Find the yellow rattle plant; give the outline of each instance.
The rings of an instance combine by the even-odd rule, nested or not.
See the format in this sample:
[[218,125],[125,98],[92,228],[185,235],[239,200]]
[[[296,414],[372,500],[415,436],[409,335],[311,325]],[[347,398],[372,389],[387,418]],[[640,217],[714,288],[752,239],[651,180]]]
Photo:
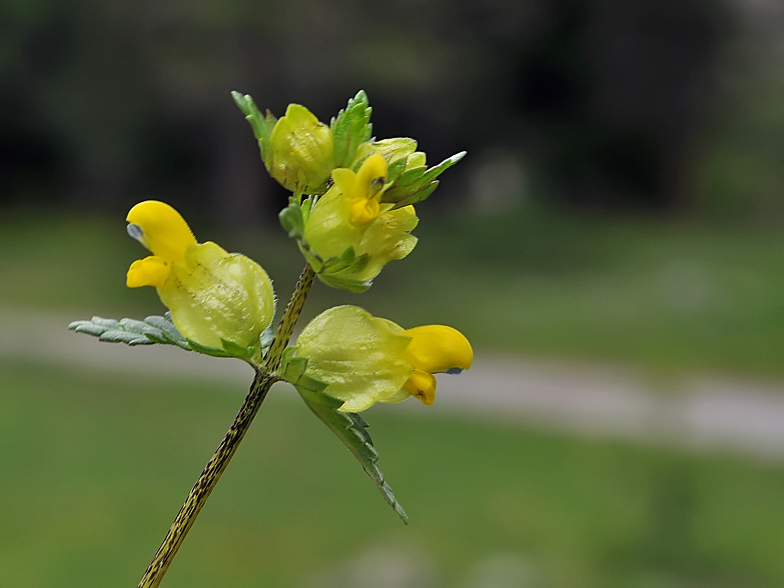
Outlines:
[[249,95],[232,94],[251,125],[267,172],[293,194],[280,214],[281,225],[296,242],[305,259],[305,267],[277,327],[273,327],[276,308],[274,291],[269,276],[258,263],[238,253],[229,253],[213,242],[198,243],[184,218],[171,206],[161,201],[142,201],[127,214],[127,232],[152,254],[132,263],[126,274],[127,287],[153,286],[168,312],[142,320],[93,318],[72,323],[68,328],[106,341],[137,345],[167,344],[208,355],[239,358],[253,366],[255,377],[233,424],[199,477],[140,582],[139,588],[157,587],[188,532],[239,445],[273,383],[284,380],[294,386],[310,410],[320,418],[352,452],[388,502],[406,524],[409,520],[377,465],[378,455],[360,413],[378,402],[396,403],[413,396],[430,406],[435,400],[436,373],[457,373],[472,366],[473,352],[467,338],[451,326],[427,325],[406,329],[355,306],[338,306],[322,312],[304,328],[293,346],[288,342],[315,277],[329,286],[357,292],[366,291],[388,262],[406,257],[418,242],[411,232],[419,223],[413,205],[427,198],[438,185],[437,177],[466,154],[462,152],[429,169],[413,138],[372,139],[367,95],[360,91],[328,125],[320,122],[305,106],[291,104],[282,118],[260,113]]

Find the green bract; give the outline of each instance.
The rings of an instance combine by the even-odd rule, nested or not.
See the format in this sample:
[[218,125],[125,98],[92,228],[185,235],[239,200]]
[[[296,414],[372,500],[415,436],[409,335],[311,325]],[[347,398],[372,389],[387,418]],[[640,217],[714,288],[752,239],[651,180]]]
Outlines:
[[212,241],[187,247],[184,262],[172,264],[171,273],[158,291],[161,301],[170,309],[173,322],[183,336],[203,346],[221,349],[226,341],[244,348],[259,344],[259,336],[269,325],[274,317],[275,303],[271,281],[265,271],[251,259],[239,254],[230,254]]
[[409,397],[409,393],[401,390],[413,371],[412,365],[402,357],[411,340],[398,325],[388,320],[374,317],[362,309],[354,306],[338,306],[325,311],[307,325],[297,340],[297,355],[308,359],[306,374],[327,383],[324,393],[343,401],[340,411],[355,412],[365,410],[377,402],[399,402]]

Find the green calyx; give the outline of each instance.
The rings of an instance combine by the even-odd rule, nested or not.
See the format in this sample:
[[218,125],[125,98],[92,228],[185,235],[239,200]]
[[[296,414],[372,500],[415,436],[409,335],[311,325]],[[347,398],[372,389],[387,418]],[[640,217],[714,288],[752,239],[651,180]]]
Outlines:
[[251,259],[239,254],[229,254],[215,243],[207,242],[187,248],[183,263],[173,264],[171,273],[162,287],[158,288],[159,297],[171,312],[173,323],[184,337],[204,347],[222,349],[228,343],[244,349],[257,344],[261,335],[271,323],[275,313],[275,298],[271,282],[265,271]]
[[414,369],[412,365],[402,357],[411,340],[398,325],[388,320],[372,316],[363,309],[353,306],[338,306],[325,311],[308,324],[297,339],[297,356],[308,360],[305,374],[327,384],[324,392],[343,402],[339,410],[349,412],[363,411],[377,402],[400,402],[410,395],[402,389]]

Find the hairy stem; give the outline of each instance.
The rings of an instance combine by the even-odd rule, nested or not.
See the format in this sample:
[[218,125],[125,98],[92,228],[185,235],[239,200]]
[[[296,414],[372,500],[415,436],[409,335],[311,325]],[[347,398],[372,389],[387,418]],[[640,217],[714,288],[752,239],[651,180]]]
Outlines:
[[306,264],[281,320],[276,330],[275,338],[265,358],[262,366],[258,369],[248,394],[233,423],[202,472],[176,517],[167,534],[140,582],[137,588],[154,588],[158,587],[170,564],[195,520],[238,447],[259,409],[271,386],[276,380],[275,372],[279,366],[282,352],[288,344],[291,335],[313,281],[315,275],[310,266]]
[[302,272],[282,318],[277,327],[275,337],[264,359],[263,365],[271,370],[276,370],[279,366],[282,353],[288,343],[309,291],[315,278],[315,274],[310,265],[306,265]]

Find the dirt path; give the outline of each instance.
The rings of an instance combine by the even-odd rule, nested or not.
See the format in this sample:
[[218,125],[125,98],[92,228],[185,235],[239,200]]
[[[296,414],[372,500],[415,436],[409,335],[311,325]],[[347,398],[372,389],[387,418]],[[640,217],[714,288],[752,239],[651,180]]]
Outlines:
[[[479,351],[473,369],[458,376],[440,376],[436,404],[419,415],[486,419],[562,431],[572,434],[610,436],[644,442],[669,443],[688,448],[737,452],[767,458],[784,459],[784,381],[737,380],[698,375],[655,384],[635,370],[611,366],[550,362],[535,362],[516,357],[494,357]],[[157,373],[224,381],[228,390],[243,393],[252,376],[251,368],[239,361],[207,357],[166,346],[128,347],[123,345],[99,343],[95,338],[66,331],[69,321],[87,317],[14,309],[0,308],[0,358],[43,358],[48,363],[134,373]],[[422,407],[412,402],[402,405],[412,411]]]

